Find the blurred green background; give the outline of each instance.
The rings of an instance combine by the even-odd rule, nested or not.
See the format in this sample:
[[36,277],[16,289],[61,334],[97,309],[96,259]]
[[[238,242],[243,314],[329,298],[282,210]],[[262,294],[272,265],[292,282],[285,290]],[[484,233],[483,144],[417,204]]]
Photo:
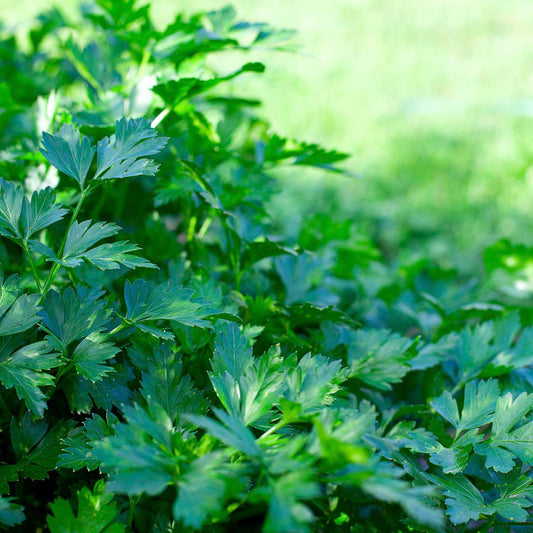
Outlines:
[[[234,0],[234,5],[242,19],[271,22],[275,26],[297,29],[298,53],[260,52],[256,58],[267,63],[266,75],[239,80],[235,91],[263,99],[263,114],[282,135],[325,144],[353,154],[348,165],[360,178],[328,177],[292,169],[282,177],[285,191],[272,208],[289,227],[318,209],[337,217],[350,217],[370,230],[391,253],[427,254],[443,263],[477,264],[483,247],[501,237],[533,245],[531,208],[533,197],[533,3],[529,0],[357,0],[268,0]],[[175,13],[220,8],[228,2],[213,0],[182,1],[153,0],[153,16],[162,23],[169,22]],[[0,1],[4,19],[23,26],[43,8],[54,2],[39,0]],[[65,6],[73,9],[75,1]]]

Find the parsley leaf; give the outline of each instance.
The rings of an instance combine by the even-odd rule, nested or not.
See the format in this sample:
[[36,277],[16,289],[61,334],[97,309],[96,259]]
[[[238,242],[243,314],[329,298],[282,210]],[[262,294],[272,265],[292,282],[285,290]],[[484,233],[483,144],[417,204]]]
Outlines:
[[122,265],[134,269],[138,267],[153,268],[158,268],[147,260],[130,253],[140,249],[137,245],[131,244],[126,241],[102,244],[93,248],[94,244],[115,234],[121,229],[114,224],[97,222],[93,224],[89,220],[80,223],[74,222],[68,232],[63,251],[60,258],[47,246],[37,241],[31,241],[31,246],[33,250],[42,254],[50,261],[54,262],[61,266],[72,268],[78,267],[85,260],[102,270],[110,270],[117,269]]
[[45,401],[46,395],[40,388],[54,385],[54,377],[48,371],[60,365],[57,354],[52,349],[46,341],[41,341],[20,347],[21,339],[14,340],[9,339],[0,341],[0,381],[6,389],[14,388],[19,398],[25,402],[26,407],[37,415],[42,416],[47,406]]
[[123,118],[116,122],[116,130],[115,135],[105,138],[98,142],[97,149],[97,169],[94,179],[104,180],[144,175],[150,176],[155,174],[159,166],[147,157],[159,153],[167,143],[168,139],[164,137],[159,137],[156,132],[144,118],[127,120]]
[[495,409],[498,401],[499,393],[499,387],[497,380],[487,380],[489,381],[469,382],[466,386],[465,391],[464,406],[460,417],[457,404],[449,392],[444,392],[441,396],[430,402],[431,406],[442,416],[448,420],[456,429],[458,433],[465,430],[479,427],[491,421]]
[[190,290],[170,281],[159,285],[141,280],[137,280],[132,283],[126,281],[124,293],[127,310],[126,319],[141,331],[166,339],[173,339],[172,334],[158,328],[144,324],[148,322],[166,320],[189,326],[195,326],[204,328],[211,325],[206,319],[220,313],[219,311],[211,307],[211,303],[201,298],[193,298],[194,291]]
[[486,456],[486,468],[492,468],[496,471],[505,473],[510,471],[515,465],[516,458],[529,464],[533,464],[533,422],[529,421],[513,430],[514,427],[521,423],[533,407],[533,394],[521,393],[514,401],[510,392],[497,400],[490,438],[482,443],[476,445],[475,449],[477,453]]
[[18,184],[13,183],[0,178],[0,235],[13,239],[20,238],[21,234],[19,226],[19,222],[24,198],[24,193],[22,187]]
[[24,197],[20,219],[23,231],[23,236],[26,241],[33,235],[39,231],[62,219],[68,210],[61,207],[61,204],[56,203],[56,197],[54,191],[49,186],[41,190],[33,192],[30,199]]
[[19,281],[16,275],[10,276],[4,283],[2,275],[0,272],[0,337],[4,336],[13,335],[28,330],[37,323],[40,319],[38,314],[41,308],[39,305],[39,295],[34,295],[20,294]]
[[95,485],[92,491],[87,487],[83,487],[77,494],[78,503],[75,515],[68,501],[61,498],[56,499],[51,505],[52,515],[47,516],[47,523],[52,533],[69,533],[75,531],[81,533],[121,533],[125,531],[125,526],[117,521],[118,509],[116,504],[113,500],[113,495],[105,491],[105,484],[101,479]]
[[93,334],[102,331],[110,319],[110,312],[106,307],[106,301],[102,299],[104,292],[97,289],[92,289],[79,285],[76,290],[69,287],[61,294],[53,290],[49,291],[44,299],[41,313],[43,325],[49,334],[47,338],[52,345],[59,351],[66,352],[72,342],[88,337]]
[[218,332],[212,364],[213,372],[217,374],[226,371],[235,379],[240,378],[253,361],[253,357],[252,348],[248,346],[248,342],[245,336],[241,332],[238,326],[232,322],[221,327]]
[[80,138],[79,130],[75,130],[71,124],[64,124],[60,129],[58,134],[54,135],[43,132],[43,136],[41,152],[47,160],[59,170],[77,181],[82,190],[84,187],[86,178],[94,156],[96,149],[87,137]]
[[409,361],[414,355],[408,350],[413,346],[414,341],[385,330],[358,330],[353,335],[353,339],[348,346],[348,364],[350,368],[350,376],[381,390],[391,390],[391,384],[398,383],[410,370]]
[[236,463],[228,462],[228,453],[223,450],[206,454],[194,460],[180,479],[178,483],[178,496],[173,505],[173,513],[175,518],[181,520],[185,526],[200,529],[208,517],[224,518],[226,514],[223,510],[227,501],[234,499],[245,489],[248,481],[245,474],[245,467]]
[[18,504],[14,503],[15,498],[0,496],[0,524],[8,527],[12,527],[19,524],[23,522],[25,518],[24,513],[24,507]]

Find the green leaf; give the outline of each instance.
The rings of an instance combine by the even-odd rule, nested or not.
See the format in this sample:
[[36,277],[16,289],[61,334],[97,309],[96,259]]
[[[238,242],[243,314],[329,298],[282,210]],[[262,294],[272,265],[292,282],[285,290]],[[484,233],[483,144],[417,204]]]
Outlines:
[[477,383],[469,382],[465,388],[464,404],[458,429],[460,431],[480,427],[491,421],[494,412],[498,401],[500,390],[497,380],[489,380],[487,381],[481,381]]
[[239,379],[253,362],[253,353],[252,348],[248,346],[247,340],[239,328],[235,323],[226,323],[218,329],[214,355],[211,363],[214,374],[219,374],[227,371],[234,379]]
[[63,448],[62,453],[59,457],[58,466],[71,469],[75,471],[84,468],[91,470],[95,470],[101,466],[101,461],[93,455],[94,444],[106,437],[112,436],[115,433],[113,427],[119,422],[118,418],[111,412],[107,412],[105,421],[99,414],[94,414],[83,422],[83,426],[75,429],[62,442]]
[[56,198],[53,189],[47,187],[39,191],[35,191],[29,200],[25,197],[23,201],[21,214],[20,218],[23,231],[23,237],[27,240],[33,235],[39,231],[62,219],[67,211],[61,205],[56,203]]
[[524,392],[513,400],[512,394],[508,393],[498,399],[492,427],[492,435],[501,435],[509,432],[514,426],[523,421],[525,417],[533,407],[533,394],[528,394]]
[[339,438],[340,436],[345,437],[341,432],[337,432],[326,429],[319,419],[314,419],[314,426],[317,433],[322,458],[327,462],[328,466],[336,470],[346,467],[347,465],[362,464],[367,464],[371,458],[371,454],[369,448],[363,445],[350,442],[345,438]]
[[158,337],[169,339],[174,338],[171,334],[158,328],[146,325],[145,322],[149,322],[161,320],[166,320],[189,326],[209,327],[210,323],[206,319],[221,312],[211,307],[210,303],[201,298],[193,298],[194,292],[171,281],[158,285],[141,280],[137,280],[132,283],[126,281],[124,292],[127,310],[126,319],[140,330]]
[[18,504],[14,503],[15,498],[0,496],[0,524],[8,527],[12,527],[16,525],[20,524],[25,520],[24,511],[24,507]]
[[395,469],[391,469],[388,464],[379,463],[374,472],[366,476],[361,485],[361,487],[366,493],[379,500],[391,503],[396,503],[402,506],[407,513],[411,516],[420,524],[426,524],[433,527],[439,531],[443,529],[443,516],[441,510],[434,507],[429,504],[430,498],[436,496],[435,491],[432,487],[414,485],[402,479],[398,479],[402,472]]
[[78,505],[76,515],[68,501],[58,497],[51,505],[52,515],[47,516],[47,523],[52,533],[99,533],[103,532],[110,533],[121,533],[126,530],[125,526],[117,521],[118,509],[116,504],[113,500],[114,496],[105,490],[105,484],[103,480],[98,480],[92,491],[87,487],[83,487],[77,494]]
[[156,401],[162,406],[173,423],[185,413],[194,413],[205,412],[206,408],[205,401],[200,391],[194,387],[190,376],[183,374],[183,366],[180,359],[180,354],[173,350],[166,344],[162,344],[149,350],[136,347],[129,351],[129,355],[136,367],[142,372],[141,393],[148,405]]
[[442,395],[430,402],[430,404],[437,413],[447,420],[456,428],[459,426],[460,419],[458,407],[456,400],[452,396],[447,390]]
[[190,77],[181,77],[177,80],[171,80],[163,84],[159,84],[152,88],[153,92],[159,95],[167,105],[173,107],[195,96],[208,91],[219,84],[235,78],[245,72],[253,72],[262,73],[265,69],[264,65],[260,63],[247,63],[241,68],[226,76],[209,79],[202,79]]
[[0,270],[0,337],[9,335],[13,335],[27,330],[34,326],[40,319],[38,313],[41,308],[39,304],[40,295],[31,295],[21,294],[20,283],[17,275],[10,276],[4,283],[2,273]]
[[231,463],[228,459],[228,454],[220,451],[204,455],[192,461],[178,483],[178,497],[173,506],[173,513],[175,518],[182,521],[185,526],[200,529],[209,517],[215,517],[220,520],[226,517],[225,506],[227,501],[234,499],[247,487],[248,480],[245,475],[244,466],[236,463]]
[[290,305],[299,302],[309,302],[309,292],[320,283],[324,276],[324,264],[322,259],[315,255],[308,253],[303,253],[297,256],[285,255],[276,258],[275,263],[276,269],[281,279],[286,290],[285,300],[285,304]]
[[265,238],[259,238],[251,242],[246,242],[246,248],[242,256],[242,264],[244,269],[248,268],[252,265],[266,258],[276,257],[282,255],[290,255],[295,256],[297,255],[295,251],[269,239]]
[[42,480],[47,479],[57,466],[59,455],[62,450],[62,441],[72,429],[75,423],[71,420],[59,421],[49,429],[49,424],[40,420],[35,421],[33,413],[27,412],[19,422],[12,417],[10,428],[10,435],[13,447],[18,461],[14,466],[21,478],[28,478],[34,480]]
[[465,476],[455,476],[445,479],[439,478],[439,482],[445,489],[444,495],[446,496],[445,502],[447,506],[447,513],[450,517],[451,522],[455,525],[468,523],[471,520],[477,520],[482,516],[489,516],[494,514],[494,509],[486,505],[481,493]]
[[487,468],[491,468],[498,472],[506,473],[512,470],[515,465],[516,458],[533,465],[533,422],[529,421],[513,430],[516,425],[522,422],[533,407],[533,394],[521,393],[514,401],[510,392],[499,398],[496,407],[490,438],[482,443],[476,445],[475,452],[486,457],[485,464]]
[[35,294],[31,295],[24,294],[20,296],[6,309],[7,305],[1,305],[8,302],[9,298],[2,300],[2,295],[0,295],[0,336],[13,335],[27,330],[34,326],[40,319],[38,313],[41,308],[39,305],[40,296]]
[[350,376],[381,390],[391,390],[391,384],[398,383],[410,371],[409,360],[415,355],[408,350],[413,346],[414,340],[394,334],[387,330],[359,330],[354,333],[348,348],[348,365],[350,369]]
[[457,344],[457,335],[453,333],[440,338],[439,340],[433,343],[421,343],[417,345],[418,355],[409,361],[409,364],[413,370],[424,370],[433,367],[438,364],[449,358],[453,350]]
[[148,409],[144,409],[137,405],[123,407],[126,420],[114,426],[115,434],[95,442],[93,454],[94,458],[102,462],[106,470],[110,472],[110,481],[108,486],[112,491],[134,495],[144,493],[155,495],[161,493],[176,475],[180,460],[180,456],[175,449],[173,441],[174,429],[171,421],[162,407],[155,403],[150,405]]
[[126,241],[102,244],[93,248],[94,244],[115,234],[121,229],[114,224],[98,222],[94,224],[89,220],[79,223],[75,221],[69,230],[63,252],[60,258],[48,247],[37,241],[31,241],[31,249],[42,254],[49,260],[54,262],[63,267],[75,268],[82,264],[83,260],[87,261],[102,270],[109,270],[118,269],[122,265],[132,269],[139,267],[152,268],[158,268],[147,260],[130,253],[140,249],[137,245],[131,244]]
[[502,474],[491,472],[491,476],[499,493],[500,498],[492,502],[492,505],[498,514],[510,521],[517,522],[521,522],[526,521],[529,515],[527,510],[531,505],[531,501],[533,498],[533,481],[526,475],[522,475],[519,469],[506,474]]
[[61,294],[53,290],[48,291],[44,299],[41,313],[43,325],[50,334],[46,337],[52,345],[59,351],[66,352],[71,343],[102,331],[109,322],[110,311],[107,307],[107,302],[101,298],[105,292],[96,289],[92,289],[79,285],[75,291],[69,287]]
[[71,124],[64,124],[60,129],[58,134],[53,135],[43,132],[43,136],[41,152],[48,161],[60,171],[76,180],[82,189],[84,188],[86,177],[92,162],[96,150],[87,137],[80,139],[80,134],[78,130],[75,130]]
[[273,409],[274,404],[280,401],[285,374],[279,354],[279,349],[273,348],[260,357],[254,359],[240,378],[236,380],[227,370],[222,374],[211,373],[210,378],[214,389],[222,404],[230,414],[241,418],[245,425],[252,425]]
[[20,184],[13,183],[0,178],[0,235],[7,237],[11,239],[16,239],[22,236],[19,226],[19,222],[23,203],[25,198],[23,189]]
[[288,472],[277,478],[271,478],[268,487],[256,491],[255,499],[261,494],[268,504],[268,510],[263,527],[264,533],[277,533],[283,531],[298,533],[308,532],[315,517],[307,505],[301,502],[307,500],[312,501],[320,495],[320,489],[318,484],[313,478],[313,472],[304,468],[292,472]]
[[531,507],[531,503],[528,499],[524,498],[508,497],[510,498],[499,498],[491,503],[491,508],[498,514],[507,520],[514,522],[526,522],[530,514],[527,509]]
[[94,407],[108,411],[114,408],[131,402],[132,392],[127,384],[135,378],[129,365],[127,367],[114,363],[112,373],[107,373],[98,381],[96,386],[92,381],[75,372],[69,372],[62,377],[62,387],[70,407],[73,412],[84,413],[90,413]]
[[477,429],[473,429],[463,434],[456,440],[452,444],[449,448],[443,447],[437,451],[432,453],[430,457],[430,462],[434,464],[442,467],[445,473],[454,474],[462,472],[467,466],[473,446],[482,441],[483,435],[479,434]]
[[339,385],[348,378],[348,370],[342,368],[340,361],[332,361],[323,356],[307,354],[298,363],[295,368],[288,369],[285,379],[283,396],[287,400],[301,406],[301,415],[306,416],[320,410],[322,406],[332,404],[333,396],[339,389]]
[[202,415],[186,415],[186,418],[198,427],[200,427],[225,444],[234,448],[251,457],[260,457],[261,451],[252,432],[237,418],[217,408],[213,408],[213,411],[221,423]]
[[156,132],[144,118],[127,120],[123,118],[116,122],[116,133],[111,137],[106,137],[97,143],[97,168],[95,179],[103,180],[146,175],[150,176],[155,174],[159,166],[147,157],[155,155],[165,147],[168,139],[163,137],[158,137]]
[[470,382],[466,385],[465,390],[464,406],[460,418],[456,400],[446,391],[441,396],[429,403],[438,413],[449,421],[454,426],[458,433],[466,430],[480,427],[490,422],[494,412],[499,395],[499,386],[497,380],[487,380],[489,381]]
[[417,428],[416,430],[408,432],[407,437],[401,439],[402,444],[419,453],[426,453],[431,455],[429,459],[432,464],[441,466],[444,472],[450,474],[456,474],[462,472],[467,465],[473,445],[482,441],[483,436],[478,434],[477,430],[468,431],[456,440],[448,447],[443,446],[430,432],[422,428]]
[[46,341],[41,341],[20,347],[9,341],[1,341],[0,346],[0,381],[3,387],[8,389],[15,388],[18,398],[24,401],[27,408],[37,415],[42,416],[47,406],[45,401],[46,395],[40,388],[54,385],[54,377],[46,372],[60,365],[58,357]]
[[113,368],[105,364],[110,359],[114,357],[120,350],[114,344],[107,342],[96,342],[86,337],[78,344],[72,353],[72,359],[77,371],[84,377],[88,379],[93,383],[101,380],[108,372],[113,372]]
[[327,170],[335,172],[345,172],[334,165],[336,163],[342,161],[348,158],[348,154],[343,153],[333,150],[327,150],[316,144],[305,143],[287,139],[274,134],[268,140],[264,149],[264,160],[270,162],[276,162],[284,160],[290,160],[291,164],[298,165],[315,166]]
[[485,322],[473,328],[467,328],[461,332],[455,358],[464,378],[481,377],[493,377],[505,375],[513,371],[533,364],[533,356],[530,349],[530,345],[533,340],[533,328],[529,327],[520,332],[521,326],[519,312],[513,311],[504,316],[500,320]]

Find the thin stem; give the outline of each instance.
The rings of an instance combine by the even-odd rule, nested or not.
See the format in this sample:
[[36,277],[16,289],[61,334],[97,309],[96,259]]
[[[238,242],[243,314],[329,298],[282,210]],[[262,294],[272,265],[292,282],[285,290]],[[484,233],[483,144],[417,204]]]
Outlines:
[[[68,235],[71,228],[78,216],[89,189],[83,189],[74,211],[67,227],[62,241],[58,252],[58,256],[61,257],[65,248]],[[44,287],[41,293],[44,296],[51,286],[60,267],[60,264],[54,264],[50,271],[45,283]]]
[[262,434],[257,440],[262,440],[264,439],[273,433],[284,427],[287,423],[287,422],[282,419],[277,423],[269,429]]
[[143,54],[137,72],[137,77],[139,81],[144,75],[150,59],[151,57],[151,51],[148,47],[143,49]]
[[151,123],[151,127],[155,129],[162,121],[171,111],[171,108],[166,107],[168,108],[163,109]]
[[141,499],[141,495],[134,497],[129,497],[130,502],[130,506],[128,512],[127,518],[128,530],[132,530],[134,518],[135,510],[137,504],[140,500]]
[[38,292],[41,293],[42,291],[41,283],[30,251],[26,240],[24,240],[22,246],[24,250],[28,260],[33,276],[37,286]]
[[73,368],[75,367],[75,363],[71,362],[69,363],[68,363],[62,367],[60,369],[56,375],[56,388],[61,378]]
[[[58,346],[62,346],[62,342],[57,335],[41,323],[38,326],[40,329],[53,338],[54,338]],[[68,355],[64,348],[62,348],[62,354],[65,358]]]
[[189,220],[189,224],[187,232],[187,242],[194,241],[196,228],[197,220],[196,216],[192,216]]
[[229,255],[233,271],[235,282],[236,290],[240,292],[240,287],[242,275],[243,274],[240,270],[240,262],[239,251],[234,249],[233,242],[231,238],[230,231],[225,219],[222,219],[222,221],[225,233]]
[[463,388],[467,380],[463,378],[458,382],[452,390],[450,394],[453,396],[462,388]]
[[127,327],[128,327],[128,325],[124,320],[122,323],[117,326],[112,330],[106,334],[103,340],[103,342],[107,341],[110,338]]
[[203,239],[209,228],[212,222],[212,218],[208,217],[203,223],[199,231],[198,230],[197,238],[199,239]]

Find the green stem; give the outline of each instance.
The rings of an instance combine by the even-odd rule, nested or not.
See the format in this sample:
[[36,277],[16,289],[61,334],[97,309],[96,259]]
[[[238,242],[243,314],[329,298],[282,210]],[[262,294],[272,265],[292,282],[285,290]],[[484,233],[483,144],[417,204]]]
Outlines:
[[34,279],[36,283],[37,287],[39,293],[42,293],[42,289],[40,280],[30,251],[26,240],[24,240],[22,246],[24,250],[28,260]]
[[[62,342],[57,335],[41,323],[40,323],[38,327],[47,334],[54,338],[58,346],[62,346]],[[68,354],[67,353],[63,347],[62,349],[62,353],[65,358],[66,358]]]
[[199,231],[198,230],[197,238],[201,240],[202,239],[203,239],[208,230],[210,226],[212,221],[212,217],[208,217],[203,223]]
[[287,422],[282,419],[277,423],[269,429],[262,434],[257,440],[262,440],[264,439],[273,433],[284,427],[287,423]]
[[129,497],[130,505],[128,512],[127,519],[128,530],[132,530],[133,526],[134,516],[136,506],[139,501],[141,497],[142,496],[130,497],[132,496]]
[[[66,229],[65,234],[61,243],[58,253],[58,257],[62,256],[66,243],[69,231],[76,220],[78,216],[89,189],[83,189],[81,192],[80,197]],[[45,283],[44,287],[41,293],[43,297],[51,286],[60,268],[60,264],[54,264],[50,271]]]
[[[127,327],[128,327],[128,324],[124,321],[122,323],[117,326],[112,330],[105,335],[103,342],[107,341],[110,338]],[[122,320],[124,320],[123,318],[122,318],[121,316]]]
[[143,54],[137,72],[137,79],[140,81],[145,74],[146,69],[148,65],[149,61],[151,57],[151,51],[148,47],[143,49]]
[[71,363],[68,363],[62,367],[60,369],[56,375],[56,383],[55,381],[56,387],[57,387],[60,380],[64,375],[68,373],[71,369],[75,367],[74,363],[70,362]]
[[231,237],[229,228],[225,219],[222,219],[222,221],[225,233],[230,260],[235,280],[235,286],[237,291],[240,291],[241,280],[243,273],[240,269],[240,261],[239,250],[235,250]]
[[196,228],[197,220],[196,216],[192,216],[189,220],[189,223],[187,233],[187,242],[189,242],[194,241]]
[[453,396],[462,388],[463,388],[466,383],[467,379],[463,378],[455,385],[450,394]]
[[162,110],[152,122],[151,127],[155,129],[164,119],[171,111],[171,108],[167,107]]

